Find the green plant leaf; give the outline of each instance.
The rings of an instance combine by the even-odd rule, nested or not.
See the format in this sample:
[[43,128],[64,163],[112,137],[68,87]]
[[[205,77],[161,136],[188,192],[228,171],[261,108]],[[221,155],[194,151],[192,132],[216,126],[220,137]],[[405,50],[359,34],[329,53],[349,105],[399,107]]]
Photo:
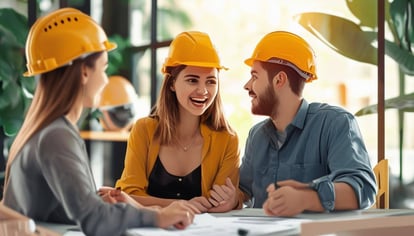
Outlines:
[[[1,97],[3,101],[1,102],[0,103],[0,109],[6,107],[11,107],[13,108],[17,106],[20,101],[20,88],[17,83],[14,82],[6,84],[2,90],[2,93],[0,97]],[[5,114],[0,114],[2,116]]]
[[131,45],[129,39],[123,37],[119,35],[113,35],[109,37],[110,41],[114,42],[118,45],[117,46],[116,50],[114,50],[108,53],[108,62],[109,60],[107,71],[108,76],[119,74],[122,69],[126,69],[128,66],[127,61],[130,61],[128,60],[129,54],[129,49]]
[[413,18],[414,10],[414,1],[408,0],[400,0],[396,1],[392,1],[390,5],[390,12],[393,24],[399,41],[404,49],[411,49],[411,44],[414,38],[414,28],[413,30],[414,22],[414,16]]
[[26,38],[28,33],[28,22],[26,17],[18,12],[11,8],[1,8],[0,11],[0,26],[3,26],[9,30],[14,35],[16,39],[18,44],[23,47],[24,47]]
[[360,27],[355,23],[345,18],[323,13],[308,12],[299,14],[293,17],[297,22],[331,48],[342,55],[351,59],[370,64],[377,65],[377,49],[371,45],[373,31],[362,31]]
[[25,114],[21,111],[24,111],[25,107],[24,101],[18,97],[20,97],[20,95],[19,95],[14,94],[15,98],[17,102],[14,106],[10,106],[3,108],[5,109],[0,109],[0,119],[2,123],[3,129],[4,133],[8,136],[15,136],[20,128],[23,121],[24,115]]
[[5,27],[5,26],[0,24],[0,37],[1,45],[9,47],[24,47],[18,41],[16,37],[10,29]]
[[[385,100],[384,107],[386,109],[398,109],[399,111],[408,112],[414,112],[414,93],[410,93],[410,94],[401,95],[401,96]],[[361,116],[365,115],[374,114],[378,112],[377,104],[373,105],[371,105],[361,109],[354,114],[357,116]]]
[[28,33],[28,27],[27,20],[25,16],[10,8],[0,8],[0,127],[2,127],[4,134],[8,136],[14,136],[20,128],[26,111],[30,103],[35,86],[35,82],[34,78],[24,78],[22,75],[25,69],[25,64],[24,49],[26,37]]
[[408,75],[414,75],[414,55],[407,50],[405,50],[399,47],[396,43],[386,40],[385,41],[385,54],[391,57],[399,66],[402,72]]
[[353,14],[356,17],[360,20],[360,24],[358,25],[369,27],[373,29],[377,28],[377,0],[346,0],[346,5],[347,3],[348,8]]

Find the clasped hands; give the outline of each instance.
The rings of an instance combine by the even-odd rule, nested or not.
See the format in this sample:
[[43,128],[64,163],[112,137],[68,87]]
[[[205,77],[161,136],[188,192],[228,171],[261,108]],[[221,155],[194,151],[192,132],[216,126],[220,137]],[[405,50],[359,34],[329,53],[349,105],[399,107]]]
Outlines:
[[237,205],[237,195],[236,189],[232,182],[230,178],[226,178],[226,181],[224,185],[217,185],[216,183],[210,191],[210,196],[211,197],[207,198],[203,196],[193,198],[188,201],[202,212],[212,212],[210,213],[219,212],[226,212],[234,209]]
[[269,185],[266,190],[268,193],[268,197],[263,206],[264,211],[267,215],[274,216],[279,216],[288,217],[293,216],[299,214],[308,209],[312,203],[312,195],[316,196],[317,193],[313,190],[309,188],[309,184],[300,182],[293,180],[286,180],[277,182],[277,188],[274,183]]

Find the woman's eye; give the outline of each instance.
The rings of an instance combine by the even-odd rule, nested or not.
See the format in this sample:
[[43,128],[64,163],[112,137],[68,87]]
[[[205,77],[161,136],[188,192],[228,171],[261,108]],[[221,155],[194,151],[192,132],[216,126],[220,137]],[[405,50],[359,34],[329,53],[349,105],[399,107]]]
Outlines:
[[207,83],[210,84],[217,84],[217,81],[215,80],[208,80]]

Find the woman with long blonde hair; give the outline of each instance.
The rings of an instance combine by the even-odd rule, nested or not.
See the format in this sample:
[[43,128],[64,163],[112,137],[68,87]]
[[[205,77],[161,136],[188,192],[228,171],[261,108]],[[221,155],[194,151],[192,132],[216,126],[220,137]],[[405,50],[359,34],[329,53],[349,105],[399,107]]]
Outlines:
[[[168,227],[174,225],[182,229],[190,224],[198,210],[185,202],[179,202],[158,210],[143,207],[120,191],[111,191],[102,198],[96,194],[96,188],[90,167],[84,141],[80,136],[76,125],[83,108],[96,106],[100,93],[108,81],[106,70],[108,63],[107,52],[116,48],[116,44],[109,42],[102,28],[89,16],[75,9],[64,8],[53,12],[37,20],[30,30],[26,44],[27,68],[26,76],[40,75],[34,97],[23,124],[10,149],[7,165],[3,204],[37,221],[41,221],[68,224],[78,224],[85,235],[122,235],[127,228],[149,226]],[[104,201],[114,202],[120,199],[131,204],[119,203],[112,204]]]

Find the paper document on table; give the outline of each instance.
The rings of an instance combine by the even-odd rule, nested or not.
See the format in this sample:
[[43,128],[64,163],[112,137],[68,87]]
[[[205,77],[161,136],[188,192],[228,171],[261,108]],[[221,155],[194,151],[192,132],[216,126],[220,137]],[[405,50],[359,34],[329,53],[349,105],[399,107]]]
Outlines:
[[299,232],[301,223],[308,220],[286,218],[270,217],[216,217],[207,213],[196,215],[193,224],[183,230],[171,229],[147,228],[139,228],[129,229],[126,233],[127,236],[184,236],[196,235],[203,236],[214,236],[221,235],[236,236],[241,235],[240,230],[249,233],[246,235],[264,235],[272,233],[292,231]]

